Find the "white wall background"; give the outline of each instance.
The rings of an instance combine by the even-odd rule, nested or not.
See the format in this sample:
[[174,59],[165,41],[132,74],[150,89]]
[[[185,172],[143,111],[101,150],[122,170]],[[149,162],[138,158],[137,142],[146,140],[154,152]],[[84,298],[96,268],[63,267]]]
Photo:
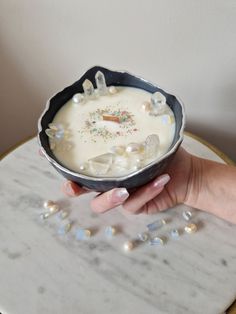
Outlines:
[[101,65],[117,69],[126,69],[147,78],[179,96],[185,104],[187,113],[187,129],[216,145],[233,159],[236,160],[236,1],[232,0],[115,0],[86,1],[82,0],[0,0],[0,152],[29,135],[36,133],[37,121],[47,99],[58,90],[73,82],[86,70],[93,65]]

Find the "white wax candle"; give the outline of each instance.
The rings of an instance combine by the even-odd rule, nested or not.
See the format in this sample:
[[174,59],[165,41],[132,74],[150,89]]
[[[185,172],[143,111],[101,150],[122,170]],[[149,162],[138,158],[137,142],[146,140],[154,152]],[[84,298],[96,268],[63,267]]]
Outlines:
[[[129,87],[117,87],[117,93],[94,97],[93,99],[87,99],[82,103],[75,103],[71,98],[57,113],[52,122],[53,125],[61,124],[65,132],[55,140],[52,136],[50,139],[51,146],[56,157],[63,165],[70,169],[87,175],[108,177],[124,175],[140,168],[166,153],[173,140],[175,129],[175,121],[173,113],[166,104],[164,110],[160,115],[150,115],[149,106],[152,94],[141,89]],[[150,156],[145,153],[145,139],[152,134],[157,134],[160,142],[155,156]],[[114,153],[113,146],[122,146],[117,150],[120,154],[106,155],[104,161],[98,160],[94,164],[90,160],[97,156],[109,153]],[[128,147],[129,143],[138,143],[141,149],[135,153],[130,153]],[[99,166],[100,170],[96,171]]]

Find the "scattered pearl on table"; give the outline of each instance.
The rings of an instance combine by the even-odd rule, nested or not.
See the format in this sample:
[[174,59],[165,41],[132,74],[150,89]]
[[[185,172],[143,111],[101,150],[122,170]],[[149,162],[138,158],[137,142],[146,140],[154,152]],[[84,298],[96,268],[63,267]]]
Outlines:
[[69,212],[66,210],[62,210],[58,212],[58,218],[61,220],[63,220],[69,216]]
[[82,104],[84,101],[84,96],[82,94],[78,93],[74,95],[72,99],[73,103],[78,104]]
[[192,212],[190,211],[184,211],[182,214],[183,218],[187,221],[190,221],[192,217]]
[[48,201],[44,201],[43,206],[46,210],[47,209],[51,206],[55,204],[55,202],[51,200],[46,200]]
[[134,245],[132,241],[129,241],[125,242],[123,247],[125,251],[131,251],[134,247]]
[[191,224],[186,225],[184,229],[186,233],[187,233],[191,234],[196,232],[197,231],[197,227],[196,224],[191,223]]

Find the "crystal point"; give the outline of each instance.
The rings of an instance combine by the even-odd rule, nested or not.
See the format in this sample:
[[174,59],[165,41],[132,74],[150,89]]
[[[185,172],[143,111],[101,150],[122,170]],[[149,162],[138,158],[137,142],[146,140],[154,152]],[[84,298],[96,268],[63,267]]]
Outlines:
[[94,93],[94,88],[92,82],[90,80],[86,79],[83,83],[82,85],[83,87],[85,96],[89,98],[93,98],[95,94]]
[[107,93],[107,87],[105,78],[104,74],[100,71],[98,71],[95,76],[96,83],[98,91],[100,95],[106,95]]
[[159,140],[159,136],[156,134],[152,134],[147,137],[145,141],[145,154],[147,158],[153,158],[157,156],[158,151],[160,142]]
[[158,115],[164,112],[164,111],[166,107],[166,97],[162,94],[159,92],[154,92],[156,93],[152,94],[151,101],[152,108],[152,112],[150,112],[154,115]]

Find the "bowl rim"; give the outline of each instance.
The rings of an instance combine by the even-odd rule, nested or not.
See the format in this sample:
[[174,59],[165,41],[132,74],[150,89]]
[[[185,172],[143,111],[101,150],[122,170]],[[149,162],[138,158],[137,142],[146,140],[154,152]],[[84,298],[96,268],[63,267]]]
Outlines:
[[[65,172],[70,175],[75,177],[87,180],[99,182],[109,181],[109,182],[113,181],[117,181],[117,182],[126,180],[139,174],[172,155],[176,150],[183,140],[184,136],[184,131],[186,123],[186,114],[185,107],[183,103],[179,97],[171,93],[167,90],[147,80],[140,76],[132,74],[131,72],[124,70],[116,71],[118,70],[113,70],[109,68],[103,68],[109,71],[116,72],[123,74],[127,74],[132,76],[146,83],[150,84],[154,87],[161,89],[167,93],[174,96],[180,104],[182,108],[182,123],[181,128],[179,132],[179,138],[172,148],[159,158],[154,160],[150,163],[143,167],[126,175],[118,177],[96,177],[83,174],[74,171],[67,168],[48,155],[46,151],[41,142],[40,135],[43,130],[41,122],[43,118],[49,110],[50,106],[51,99],[61,92],[66,88],[70,87],[71,85],[67,86],[60,91],[53,94],[47,101],[44,109],[38,120],[38,130],[37,139],[41,150],[44,155],[48,161],[63,172]],[[98,65],[96,65],[91,67],[83,73],[80,77],[84,75],[89,71],[95,67],[102,67]]]

